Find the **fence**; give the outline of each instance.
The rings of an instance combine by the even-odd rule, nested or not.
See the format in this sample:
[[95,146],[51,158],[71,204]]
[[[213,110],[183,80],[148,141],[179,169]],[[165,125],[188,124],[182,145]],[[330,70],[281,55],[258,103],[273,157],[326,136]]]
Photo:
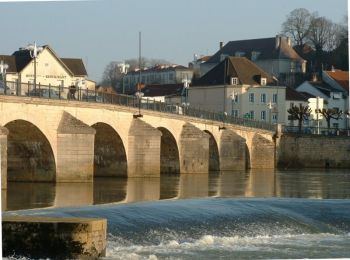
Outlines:
[[298,126],[283,126],[282,128],[282,132],[285,133],[297,134],[308,135],[314,135],[333,136],[350,136],[350,129],[329,128],[315,127],[303,127],[299,128]]
[[37,84],[35,87],[33,83],[6,82],[7,88],[0,89],[0,94],[21,96],[26,97],[32,97],[48,99],[62,99],[86,102],[91,102],[113,104],[123,106],[132,107],[166,113],[169,113],[198,118],[221,122],[223,127],[226,124],[232,124],[274,131],[276,126],[266,122],[243,118],[229,116],[222,113],[213,112],[193,107],[185,107],[153,100],[154,99],[145,98],[139,99],[135,96],[119,94],[102,93],[95,90],[91,90],[74,87],[68,87],[45,85]]

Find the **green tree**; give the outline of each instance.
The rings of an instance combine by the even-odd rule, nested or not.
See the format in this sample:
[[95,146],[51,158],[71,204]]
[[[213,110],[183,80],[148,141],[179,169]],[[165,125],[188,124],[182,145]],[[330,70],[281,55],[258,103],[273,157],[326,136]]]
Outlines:
[[307,120],[311,113],[311,109],[307,106],[303,106],[301,103],[299,106],[294,106],[294,105],[286,111],[292,116],[290,117],[294,120],[298,120],[299,133],[300,132],[301,132],[302,125],[304,120]]
[[333,119],[337,120],[342,119],[341,117],[343,114],[342,110],[331,108],[323,108],[322,110],[320,109],[316,110],[316,113],[321,113],[324,117],[326,120],[328,129],[330,129],[330,123],[331,119]]

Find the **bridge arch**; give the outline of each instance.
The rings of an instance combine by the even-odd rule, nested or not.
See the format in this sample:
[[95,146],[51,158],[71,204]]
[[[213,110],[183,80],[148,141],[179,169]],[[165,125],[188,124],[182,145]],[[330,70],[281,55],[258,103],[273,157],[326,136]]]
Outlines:
[[209,135],[209,170],[210,172],[215,171],[220,171],[220,160],[218,144],[214,136],[210,131],[206,130],[203,131]]
[[120,136],[113,127],[108,124],[102,122],[98,122],[90,126],[96,130],[94,145],[94,177],[110,177],[114,176],[121,177],[127,177],[127,159],[125,147],[122,140]]
[[8,173],[7,177],[9,181],[29,181],[52,182],[56,182],[56,164],[53,149],[48,139],[38,127],[29,121],[19,119],[8,122],[5,126],[9,131],[8,138],[8,146],[7,157]]
[[175,138],[169,130],[163,127],[158,127],[157,129],[161,131],[162,135],[161,137],[160,158],[160,172],[161,174],[166,173],[177,174],[181,173],[180,172],[179,149],[178,148],[177,143]]

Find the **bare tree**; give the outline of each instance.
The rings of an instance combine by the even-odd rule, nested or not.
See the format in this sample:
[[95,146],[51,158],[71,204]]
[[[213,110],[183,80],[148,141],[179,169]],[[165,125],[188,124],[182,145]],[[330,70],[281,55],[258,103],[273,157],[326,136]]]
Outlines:
[[105,68],[102,79],[102,84],[109,85],[116,89],[117,89],[119,83],[120,83],[122,76],[122,75],[118,67],[118,62],[110,62]]
[[311,19],[311,15],[308,10],[307,10],[303,8],[299,8],[294,10],[287,16],[287,20],[282,24],[282,33],[292,38],[295,45],[301,50],[305,43],[305,39],[307,38],[309,31]]
[[327,109],[324,108],[324,109],[321,110],[321,109],[316,110],[316,113],[321,113],[324,117],[326,119],[328,130],[330,127],[330,123],[331,119],[333,119],[337,120],[342,119],[341,117],[343,113],[342,110],[336,109],[332,108],[334,109],[329,108]]
[[292,116],[290,117],[294,120],[298,120],[299,133],[300,132],[301,132],[302,125],[304,120],[307,120],[311,113],[311,109],[307,106],[303,106],[301,103],[299,106],[294,106],[294,105],[286,111]]
[[326,51],[333,50],[336,46],[337,48],[337,43],[335,40],[336,35],[338,35],[339,31],[339,26],[335,24],[331,21],[328,19],[324,17],[318,17],[317,14],[313,14],[311,20],[309,32],[308,37],[308,39],[315,49],[316,53],[321,51],[328,50]]

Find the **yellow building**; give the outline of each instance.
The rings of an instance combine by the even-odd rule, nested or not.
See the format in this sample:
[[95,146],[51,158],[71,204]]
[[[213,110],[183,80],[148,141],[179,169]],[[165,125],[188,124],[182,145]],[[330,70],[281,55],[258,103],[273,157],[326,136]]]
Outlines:
[[[57,87],[59,86],[63,89],[67,89],[68,87],[73,85],[82,89],[95,90],[95,82],[87,78],[87,73],[84,65],[82,59],[68,58],[61,58],[54,52],[50,46],[44,45],[36,58],[36,85]],[[34,58],[32,58],[30,51],[22,48],[12,54],[13,55],[0,55],[0,61],[8,65],[8,68],[6,72],[6,81],[8,86],[10,87],[13,94],[25,95],[27,87],[34,84],[34,77],[35,73]]]

